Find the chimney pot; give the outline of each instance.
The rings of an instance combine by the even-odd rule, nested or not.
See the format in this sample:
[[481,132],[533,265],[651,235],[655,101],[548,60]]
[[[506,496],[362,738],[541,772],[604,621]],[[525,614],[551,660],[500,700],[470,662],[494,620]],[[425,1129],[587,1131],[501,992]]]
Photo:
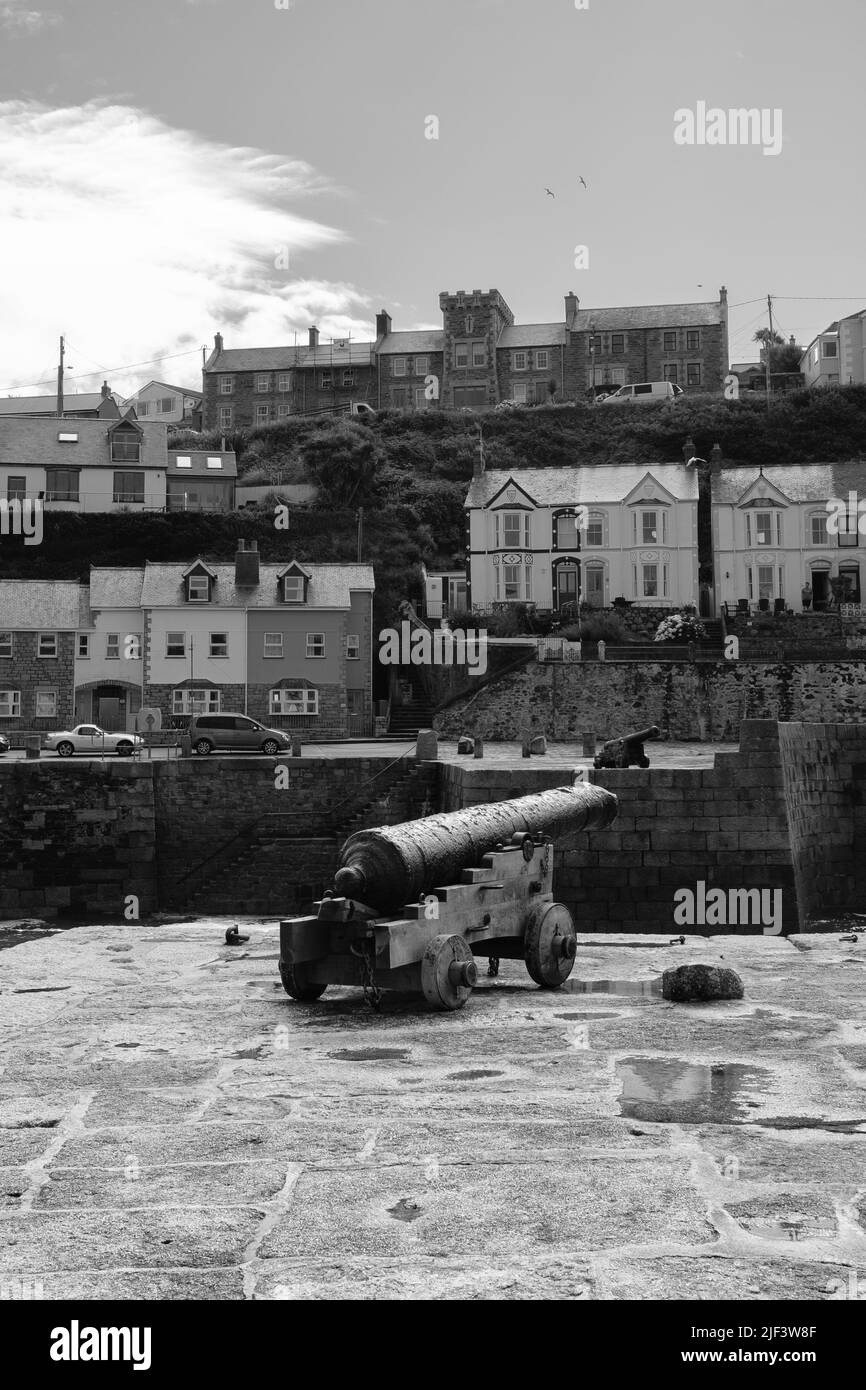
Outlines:
[[223,350],[223,339],[222,334],[218,332],[214,337],[215,350],[219,355]]
[[311,326],[309,330],[309,347],[313,349],[317,348],[319,343],[319,329],[315,326]]

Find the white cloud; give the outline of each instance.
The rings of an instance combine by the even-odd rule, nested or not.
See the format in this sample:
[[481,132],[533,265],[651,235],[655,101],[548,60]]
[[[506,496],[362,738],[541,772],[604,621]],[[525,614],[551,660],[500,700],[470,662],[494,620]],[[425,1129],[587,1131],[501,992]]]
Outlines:
[[61,23],[61,15],[52,11],[45,12],[29,9],[26,0],[5,0],[0,5],[0,29],[4,32],[22,31],[26,33],[34,33],[40,30]]
[[[369,302],[348,283],[314,278],[311,252],[346,241],[345,233],[297,213],[297,205],[329,186],[307,163],[258,150],[222,146],[129,107],[95,102],[65,110],[17,100],[0,104],[0,236],[6,265],[16,268],[0,285],[0,387],[35,382],[53,357],[60,332],[108,368],[173,353],[207,341],[221,328],[229,346],[292,342],[292,331],[317,321],[323,336],[371,336]],[[174,364],[171,379],[196,380],[195,357]],[[114,372],[111,385],[124,390],[143,376],[139,369],[126,379]],[[69,351],[77,378],[92,364]],[[163,374],[158,365],[143,369],[146,378]],[[91,389],[93,381],[80,379],[76,389]]]

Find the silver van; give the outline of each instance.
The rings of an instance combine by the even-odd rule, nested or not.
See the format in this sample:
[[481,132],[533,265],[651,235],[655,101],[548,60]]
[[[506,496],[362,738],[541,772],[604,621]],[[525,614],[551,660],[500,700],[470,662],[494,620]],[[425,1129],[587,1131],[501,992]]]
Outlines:
[[654,381],[623,386],[598,402],[603,405],[647,404],[655,402],[676,400],[684,394],[683,389],[674,383],[663,381]]
[[236,714],[211,714],[192,717],[188,728],[193,750],[196,754],[205,755],[217,750],[232,751],[249,751],[273,755],[277,754],[291,747],[291,739],[282,731],[267,728],[248,716]]

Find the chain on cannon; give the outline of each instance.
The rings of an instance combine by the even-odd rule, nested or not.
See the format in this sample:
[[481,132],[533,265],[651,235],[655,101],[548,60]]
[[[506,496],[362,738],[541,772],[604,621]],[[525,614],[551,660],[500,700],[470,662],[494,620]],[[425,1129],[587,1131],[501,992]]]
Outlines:
[[556,988],[571,974],[576,954],[576,930],[570,911],[552,897],[554,841],[608,826],[617,814],[617,798],[604,788],[579,783],[526,796],[396,825],[358,831],[344,843],[333,889],[316,905],[317,913],[280,922],[280,974],[285,990],[298,1001],[319,999],[329,985],[358,985],[359,961],[365,998],[377,1009],[383,989],[421,993],[432,1007],[451,1011],[465,1004],[478,980],[476,957],[488,958],[488,976],[496,977],[501,959],[522,959],[532,979],[543,988]]

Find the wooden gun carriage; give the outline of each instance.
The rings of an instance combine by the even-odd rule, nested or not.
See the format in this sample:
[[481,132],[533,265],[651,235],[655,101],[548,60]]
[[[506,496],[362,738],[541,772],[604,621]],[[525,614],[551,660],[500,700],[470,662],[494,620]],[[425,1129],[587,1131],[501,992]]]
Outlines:
[[650,761],[644,752],[644,742],[658,738],[661,732],[657,725],[649,727],[603,743],[601,750],[594,758],[595,769],[608,768],[627,768],[633,765],[648,769]]
[[316,904],[317,913],[280,922],[280,974],[285,990],[299,1001],[320,998],[329,984],[362,986],[376,1004],[381,989],[420,992],[435,1008],[453,1010],[465,1004],[477,979],[476,957],[522,959],[536,984],[554,989],[569,976],[576,956],[576,931],[569,909],[553,900],[553,841],[560,836],[609,825],[617,813],[616,797],[602,788],[581,784],[435,816],[393,826],[359,831],[345,842],[333,891]]

